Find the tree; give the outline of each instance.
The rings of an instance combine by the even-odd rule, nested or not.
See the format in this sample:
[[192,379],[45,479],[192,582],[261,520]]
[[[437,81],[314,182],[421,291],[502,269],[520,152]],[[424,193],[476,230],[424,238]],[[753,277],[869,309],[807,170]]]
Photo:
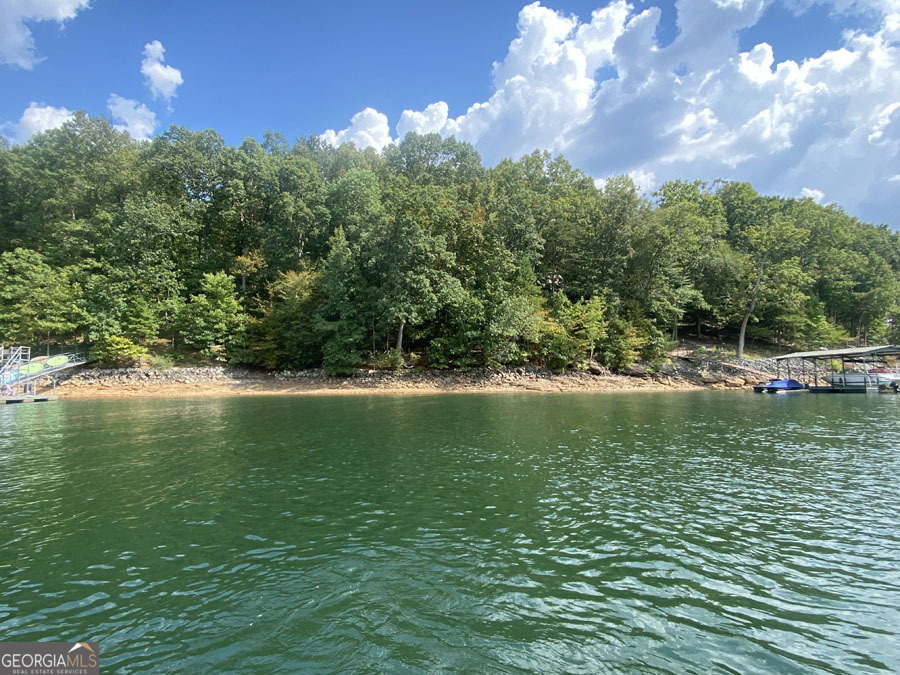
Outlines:
[[243,317],[240,304],[237,300],[234,279],[224,272],[204,274],[201,284],[201,293],[191,296],[190,301],[183,306],[180,321],[181,334],[185,343],[198,349],[206,356],[222,359],[227,355],[232,342],[243,325]]
[[741,320],[738,339],[737,358],[742,359],[748,323],[753,316],[761,294],[774,278],[771,270],[778,269],[777,264],[790,257],[798,250],[802,249],[808,238],[809,232],[797,226],[790,216],[790,203],[771,198],[760,197],[747,183],[727,183],[718,192],[728,219],[729,237],[734,243],[734,247],[742,252],[746,257],[745,287],[740,310]]
[[322,300],[320,296],[321,272],[317,270],[304,269],[283,273],[269,288],[269,301],[265,303],[260,318],[252,322],[249,328],[251,335],[251,348],[256,356],[256,361],[267,367],[307,368],[318,366],[322,360],[321,337],[315,326],[315,313]]
[[441,307],[461,292],[461,286],[452,273],[456,258],[447,248],[445,238],[431,230],[438,207],[429,191],[423,190],[416,193],[400,192],[391,205],[391,214],[375,225],[362,242],[360,251],[361,261],[369,287],[377,290],[376,321],[396,328],[396,349],[402,351],[404,332],[407,325],[415,327],[433,318]]
[[316,312],[314,321],[317,330],[322,336],[323,367],[331,374],[351,374],[362,361],[360,344],[365,334],[366,323],[358,308],[361,279],[358,272],[356,257],[351,250],[342,228],[338,227],[330,240],[330,251],[324,265],[321,281],[321,292],[323,300]]
[[87,317],[78,305],[81,297],[81,287],[71,281],[72,269],[55,269],[48,265],[41,254],[27,249],[16,249],[11,252],[0,254],[0,277],[4,281],[0,285],[0,343],[14,343],[34,345],[39,342],[50,343],[69,339],[77,333],[84,324]]

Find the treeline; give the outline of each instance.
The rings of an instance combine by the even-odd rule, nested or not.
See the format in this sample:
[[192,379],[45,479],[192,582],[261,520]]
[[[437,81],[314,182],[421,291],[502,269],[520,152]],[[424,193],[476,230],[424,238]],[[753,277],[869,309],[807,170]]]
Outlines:
[[25,145],[0,144],[0,342],[34,345],[88,343],[107,361],[167,349],[273,368],[324,367],[333,373],[348,372],[361,365],[396,366],[405,360],[435,367],[537,363],[557,370],[591,358],[612,368],[660,356],[679,331],[735,333],[802,347],[830,346],[850,340],[895,342],[900,254],[897,235],[810,200],[760,196],[748,183],[671,181],[647,199],[626,176],[610,179],[601,187],[561,157],[539,152],[486,169],[473,147],[449,137],[411,135],[380,153],[326,145],[313,136],[291,146],[277,133],[230,148],[215,132],[173,128],[148,142],[136,143],[102,119],[78,114],[59,129],[41,133]]

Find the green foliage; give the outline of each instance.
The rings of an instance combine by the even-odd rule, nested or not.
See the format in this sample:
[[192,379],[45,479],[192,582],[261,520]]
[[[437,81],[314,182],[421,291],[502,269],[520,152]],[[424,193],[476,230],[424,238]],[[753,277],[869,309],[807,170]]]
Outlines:
[[637,361],[647,341],[645,337],[641,336],[639,330],[624,318],[616,316],[610,319],[607,330],[607,336],[600,341],[598,362],[612,369],[620,369]]
[[342,229],[338,228],[330,239],[328,256],[325,262],[320,285],[323,300],[317,308],[314,319],[317,332],[323,337],[322,351],[323,355],[322,365],[330,375],[351,375],[362,362],[362,353],[360,345],[365,334],[365,319],[358,304],[359,273],[356,260]]
[[592,358],[618,369],[637,359],[659,359],[682,330],[729,335],[754,336],[761,345],[834,346],[850,340],[900,342],[900,239],[891,229],[862,223],[832,205],[760,195],[748,183],[674,180],[647,199],[627,176],[610,177],[601,187],[562,157],[539,151],[485,169],[472,145],[435,134],[411,134],[382,152],[331,146],[315,136],[290,145],[276,132],[229,147],[217,133],[172,127],[147,143],[137,143],[106,120],[76,113],[70,121],[21,145],[0,144],[0,341],[31,344],[124,338],[139,346],[167,342],[181,360],[220,358],[272,368],[324,367],[330,373],[352,373],[369,353],[396,365],[392,350],[422,354],[432,367],[505,366],[534,363],[561,370]]
[[391,349],[384,352],[370,354],[368,361],[370,366],[377,370],[386,370],[394,372],[398,372],[404,367],[405,363],[402,351],[397,349]]
[[314,367],[322,363],[321,336],[316,329],[316,311],[321,302],[319,287],[321,280],[321,271],[305,269],[285,272],[275,281],[270,284],[268,289],[269,301],[262,303],[258,317],[252,318],[248,326],[249,347],[253,355],[251,361],[269,368],[281,368],[296,369]]
[[577,341],[569,334],[561,323],[552,317],[546,317],[540,325],[539,352],[541,364],[553,371],[562,371],[575,360],[577,352]]
[[131,367],[141,359],[150,356],[147,349],[134,343],[128,337],[111,335],[104,338],[101,342],[97,343],[91,352],[90,358],[97,361],[103,367]]
[[155,357],[153,360],[153,367],[155,370],[164,371],[169,370],[175,366],[175,359],[170,355],[164,354]]
[[220,360],[225,360],[232,342],[243,326],[243,317],[236,293],[233,279],[223,271],[212,274],[205,274],[201,283],[201,293],[191,296],[190,302],[184,305],[179,319],[180,331],[185,343],[198,349],[203,355]]
[[0,254],[0,343],[19,343],[32,345],[41,342],[50,342],[64,340],[74,335],[86,322],[87,317],[78,305],[81,298],[81,287],[70,280],[72,269],[56,269],[47,264],[43,256],[35,251],[20,248]]

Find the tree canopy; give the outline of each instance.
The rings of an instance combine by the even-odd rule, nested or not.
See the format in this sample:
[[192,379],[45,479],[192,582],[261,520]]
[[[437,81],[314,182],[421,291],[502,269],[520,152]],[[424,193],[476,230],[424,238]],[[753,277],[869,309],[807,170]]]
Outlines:
[[24,145],[0,144],[0,334],[2,342],[132,345],[137,350],[175,344],[203,355],[272,368],[323,367],[345,373],[392,350],[434,367],[536,363],[560,369],[591,358],[613,368],[660,356],[679,332],[734,334],[742,350],[747,337],[803,347],[898,339],[900,248],[896,232],[849,217],[838,206],[758,194],[747,182],[669,181],[652,195],[641,195],[628,176],[611,177],[600,186],[561,157],[539,151],[486,169],[473,146],[449,137],[412,134],[380,153],[347,145],[334,148],[311,136],[291,146],[277,133],[230,148],[217,133],[174,127],[148,142],[135,142],[104,120],[79,113],[58,129],[42,132]]

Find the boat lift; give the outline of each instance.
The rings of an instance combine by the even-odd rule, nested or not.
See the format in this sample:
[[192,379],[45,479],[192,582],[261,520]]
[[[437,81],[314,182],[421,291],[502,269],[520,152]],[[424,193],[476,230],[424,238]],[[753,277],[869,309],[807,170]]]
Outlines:
[[[806,362],[811,362],[814,384],[805,388],[811,393],[875,393],[880,391],[897,392],[900,385],[900,377],[888,378],[877,373],[879,366],[887,365],[887,357],[900,357],[900,345],[885,345],[873,347],[798,352],[775,357],[777,372],[780,377],[780,361],[787,361],[787,377],[792,377],[790,359],[801,359],[801,379],[806,379]],[[819,362],[841,361],[841,371],[826,369],[824,362],[822,370],[823,380],[821,387],[819,381]],[[862,365],[862,370],[854,369],[848,370],[848,366]]]
[[0,403],[19,403],[55,399],[52,395],[36,395],[36,385],[40,379],[50,377],[59,372],[84,364],[86,360],[84,356],[77,353],[32,357],[30,347],[19,346],[7,347],[0,345]]

